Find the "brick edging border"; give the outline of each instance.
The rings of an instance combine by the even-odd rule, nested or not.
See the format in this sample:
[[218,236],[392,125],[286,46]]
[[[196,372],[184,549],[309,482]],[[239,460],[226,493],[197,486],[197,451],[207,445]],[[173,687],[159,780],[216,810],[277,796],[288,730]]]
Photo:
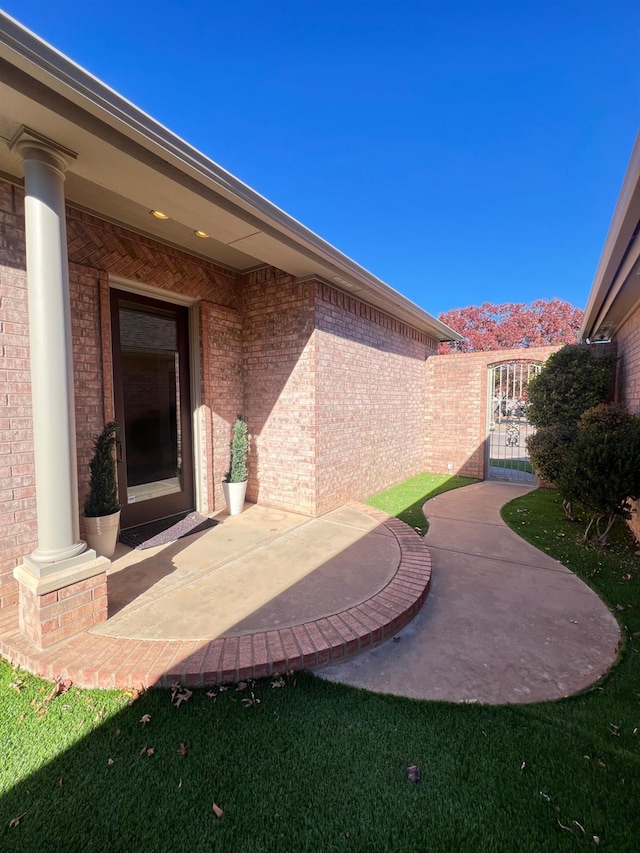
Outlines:
[[286,628],[208,641],[170,641],[121,639],[84,632],[42,652],[37,651],[18,631],[17,605],[0,610],[0,653],[13,665],[50,680],[57,676],[72,680],[77,686],[86,688],[167,687],[177,681],[189,687],[199,687],[254,679],[294,670],[311,669],[355,655],[393,636],[417,615],[429,592],[431,577],[431,557],[423,538],[405,524],[379,510],[360,503],[349,503],[350,507],[373,519],[390,531],[400,546],[400,560],[396,572],[386,586],[364,602],[330,616]]

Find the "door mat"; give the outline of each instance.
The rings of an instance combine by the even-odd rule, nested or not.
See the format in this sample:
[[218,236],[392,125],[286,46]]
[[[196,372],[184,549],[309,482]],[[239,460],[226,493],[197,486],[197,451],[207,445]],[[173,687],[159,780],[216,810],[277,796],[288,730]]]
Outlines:
[[212,528],[219,523],[196,512],[192,512],[181,516],[174,516],[121,531],[119,539],[123,543],[138,550],[142,550],[170,543],[187,536]]

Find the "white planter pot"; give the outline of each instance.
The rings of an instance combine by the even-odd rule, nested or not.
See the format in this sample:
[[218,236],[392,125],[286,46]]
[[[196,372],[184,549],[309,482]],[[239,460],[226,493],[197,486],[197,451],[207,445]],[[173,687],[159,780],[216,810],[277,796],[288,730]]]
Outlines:
[[88,547],[93,549],[98,556],[109,558],[113,556],[115,549],[118,535],[121,510],[106,516],[98,517],[85,517],[85,523],[86,539]]
[[230,483],[224,482],[222,483],[224,495],[229,515],[239,515],[243,510],[247,486],[247,480],[239,483]]

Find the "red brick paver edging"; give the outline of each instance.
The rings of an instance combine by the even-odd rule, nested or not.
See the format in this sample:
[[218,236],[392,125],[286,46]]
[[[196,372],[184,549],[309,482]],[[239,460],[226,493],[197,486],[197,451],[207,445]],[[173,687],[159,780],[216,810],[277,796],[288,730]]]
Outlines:
[[58,676],[86,688],[166,687],[177,681],[187,686],[208,686],[262,677],[293,670],[310,669],[354,655],[390,638],[416,616],[428,595],[431,576],[431,557],[423,539],[408,526],[383,512],[363,504],[353,502],[350,506],[386,527],[398,541],[401,559],[394,576],[385,587],[360,604],[326,617],[286,628],[218,639],[179,641],[122,639],[83,632],[40,652],[18,631],[18,606],[14,605],[0,609],[0,653],[14,665],[50,680]]

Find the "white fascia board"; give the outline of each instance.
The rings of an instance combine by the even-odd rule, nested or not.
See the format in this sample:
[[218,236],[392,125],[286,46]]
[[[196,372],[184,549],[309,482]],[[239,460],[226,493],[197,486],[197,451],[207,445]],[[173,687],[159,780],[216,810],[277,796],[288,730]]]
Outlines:
[[437,340],[462,341],[461,336],[398,292],[221,167],[115,91],[5,13],[0,10],[0,52],[6,59],[154,154],[194,177],[243,209],[264,221],[267,229],[275,229],[307,252],[311,251],[319,260],[341,268],[350,286],[349,290],[361,288],[374,293],[386,303],[390,312],[396,307],[415,318],[415,322],[423,331],[426,326]]
[[619,274],[637,230],[640,219],[640,133],[638,133],[619,196],[588,299],[580,331],[580,338],[590,339],[597,334],[598,328],[607,324],[607,317],[619,293],[625,284],[626,276]]

